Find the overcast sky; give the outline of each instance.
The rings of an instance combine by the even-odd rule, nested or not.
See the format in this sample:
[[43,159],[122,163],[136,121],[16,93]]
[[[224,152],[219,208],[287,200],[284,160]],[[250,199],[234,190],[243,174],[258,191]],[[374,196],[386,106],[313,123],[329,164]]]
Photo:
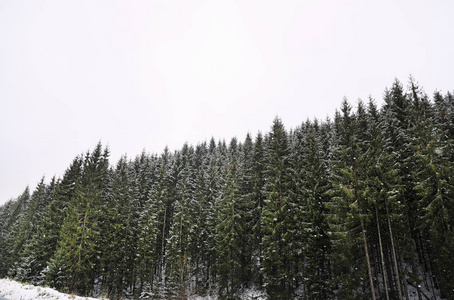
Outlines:
[[186,142],[195,145],[211,138],[228,140],[236,135],[242,141],[247,133],[268,132],[275,115],[280,116],[287,128],[293,128],[307,119],[332,117],[345,95],[353,105],[360,98],[366,100],[370,94],[381,106],[383,91],[397,78],[406,83],[411,73],[429,95],[436,89],[445,93],[454,89],[454,57],[453,21],[454,1],[393,1],[389,0],[371,1],[146,1],[36,1],[0,0],[0,204],[20,194],[28,184],[32,190],[44,174],[48,180],[54,175],[61,176],[75,156],[93,148],[99,140],[110,147],[112,165],[123,154],[133,157],[143,151],[160,154],[167,144],[171,150],[180,148]]

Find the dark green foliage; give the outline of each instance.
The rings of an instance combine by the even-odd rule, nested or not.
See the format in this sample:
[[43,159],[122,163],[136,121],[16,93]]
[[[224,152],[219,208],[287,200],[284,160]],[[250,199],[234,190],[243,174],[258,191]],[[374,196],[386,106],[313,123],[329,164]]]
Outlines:
[[67,211],[66,218],[61,229],[59,244],[54,256],[50,262],[50,268],[46,275],[48,283],[58,288],[73,292],[84,294],[92,293],[95,287],[96,280],[101,268],[101,257],[103,253],[105,239],[102,234],[108,234],[102,228],[108,216],[103,211],[103,203],[107,197],[108,165],[108,151],[103,149],[99,143],[92,153],[87,153],[84,164],[81,181],[76,185],[75,194],[71,200]]
[[256,289],[267,294],[270,299],[407,299],[414,290],[419,300],[428,295],[444,299],[454,299],[454,96],[435,92],[432,101],[411,77],[407,89],[397,80],[385,91],[383,108],[379,109],[371,98],[366,105],[361,100],[354,109],[345,99],[333,119],[307,121],[288,132],[279,118],[274,119],[270,132],[252,137],[248,134],[243,142],[233,138],[230,142],[210,140],[194,147],[187,144],[172,153],[166,148],[161,155],[142,153],[133,160],[122,157],[114,167],[108,164],[109,151],[98,144],[93,151],[75,158],[61,179],[52,179],[49,184],[42,180],[30,196],[28,188],[18,197],[0,207],[0,275],[84,295],[106,295],[111,299],[186,299],[193,294],[203,295],[217,294],[220,299],[239,299],[247,289]]
[[336,280],[340,288],[339,292],[342,297],[349,298],[359,298],[362,293],[364,298],[371,298],[374,293],[374,287],[370,272],[371,265],[369,241],[365,233],[370,217],[370,210],[364,193],[366,189],[366,182],[363,176],[364,172],[368,167],[368,161],[361,148],[360,140],[361,106],[358,117],[352,114],[350,105],[345,99],[342,104],[339,122],[340,128],[338,132],[338,148],[335,152],[336,158],[332,166],[333,170],[331,174],[333,187],[331,193],[333,197],[331,201],[333,216],[331,223],[333,235],[333,255],[336,271]]
[[276,118],[266,141],[267,154],[266,171],[265,198],[262,218],[263,226],[263,265],[265,277],[266,289],[271,298],[289,298],[293,295],[298,275],[298,257],[301,250],[301,233],[298,229],[298,224],[301,220],[299,214],[299,204],[295,194],[294,177],[294,170],[291,163],[290,148],[287,133],[280,119]]
[[[25,244],[32,234],[33,226],[32,220],[34,215],[33,209],[36,205],[37,200],[32,203],[31,198],[28,193],[28,189],[27,188],[19,199],[16,210],[21,209],[21,213],[17,215],[17,219],[15,221],[12,225],[10,233],[7,237],[5,243],[9,244],[13,247],[8,251],[9,260],[8,262],[10,267],[9,268],[8,275],[11,277],[15,277],[19,267],[20,254]],[[35,197],[36,200],[39,197]]]
[[41,272],[44,270],[52,252],[51,246],[46,235],[51,236],[53,231],[48,229],[51,225],[46,217],[48,212],[46,209],[54,200],[56,188],[58,184],[53,178],[48,186],[45,185],[43,180],[39,183],[34,193],[33,193],[30,208],[33,212],[28,214],[29,222],[30,225],[24,228],[28,228],[30,238],[28,238],[23,247],[15,269],[15,278],[24,281],[28,280],[34,283],[39,283],[41,280]]
[[21,195],[15,200],[10,200],[2,209],[2,227],[0,249],[1,253],[0,265],[1,277],[5,276],[9,273],[14,271],[13,267],[16,263],[18,258],[17,241],[23,240],[20,230],[21,225],[23,222],[29,206],[30,196],[29,188],[27,187]]
[[217,239],[217,270],[219,274],[219,291],[221,299],[231,299],[239,290],[243,279],[242,272],[242,254],[243,249],[241,243],[243,237],[245,226],[245,208],[241,196],[239,177],[240,172],[238,162],[239,153],[237,141],[235,137],[230,143],[229,152],[230,163],[224,169],[223,187],[221,189],[221,196],[219,200],[219,210],[217,232],[216,241]]
[[130,185],[131,179],[128,172],[128,166],[126,158],[121,158],[112,176],[112,191],[108,201],[110,209],[105,212],[107,219],[104,227],[103,242],[104,246],[102,258],[104,285],[110,298],[121,297],[125,296],[127,290],[133,287],[135,272],[134,264],[135,262],[135,250],[137,247],[137,222],[135,218],[135,212],[137,204],[137,198],[132,197],[135,195],[131,190],[134,185]]
[[302,152],[297,160],[302,164],[299,173],[298,189],[305,204],[300,207],[302,218],[299,229],[303,234],[305,242],[303,247],[304,251],[300,259],[303,263],[302,268],[305,280],[303,281],[306,288],[306,294],[309,299],[329,299],[332,295],[330,281],[331,266],[330,265],[331,245],[328,234],[329,230],[329,226],[326,216],[328,212],[325,205],[328,200],[327,193],[330,187],[327,165],[323,158],[320,129],[317,122],[312,123],[308,122],[304,126],[304,132],[301,132],[301,139],[298,145]]

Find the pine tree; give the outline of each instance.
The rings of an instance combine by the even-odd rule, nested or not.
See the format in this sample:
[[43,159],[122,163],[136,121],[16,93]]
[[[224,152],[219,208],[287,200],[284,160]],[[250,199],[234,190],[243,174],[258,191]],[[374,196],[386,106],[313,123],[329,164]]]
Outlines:
[[297,276],[295,266],[299,249],[295,239],[296,223],[299,221],[293,216],[297,214],[292,188],[293,186],[293,171],[290,160],[290,151],[287,133],[280,119],[276,118],[273,123],[272,129],[266,141],[267,151],[266,177],[265,192],[266,198],[262,215],[263,225],[263,263],[266,289],[268,294],[271,298],[291,298],[295,288],[294,281]]
[[300,146],[303,153],[300,154],[301,166],[299,170],[299,188],[305,201],[306,205],[300,208],[302,211],[301,229],[306,237],[305,248],[304,274],[305,296],[311,299],[329,299],[331,296],[329,283],[330,279],[330,242],[328,234],[329,229],[326,217],[326,212],[325,202],[327,202],[327,192],[330,187],[328,179],[328,166],[324,160],[321,146],[318,122],[314,120],[314,123],[307,122]]
[[175,164],[174,157],[170,153],[167,147],[156,163],[156,179],[151,186],[149,197],[145,204],[145,209],[141,213],[139,223],[139,240],[140,258],[138,264],[139,284],[138,293],[147,297],[154,294],[156,298],[164,296],[165,291],[166,263],[166,252],[169,230],[172,219],[176,188],[175,187],[178,176],[178,165]]
[[152,189],[150,196],[140,214],[138,224],[139,228],[139,232],[137,244],[138,248],[137,253],[139,257],[137,264],[138,281],[140,285],[137,290],[141,293],[140,299],[148,299],[153,296],[154,286],[159,284],[159,282],[155,282],[155,278],[159,278],[156,273],[159,269],[161,260],[158,250],[159,222],[158,216],[164,208],[164,203],[161,202],[159,196],[160,192],[159,190]]
[[47,281],[57,288],[85,295],[93,293],[97,278],[100,274],[100,268],[101,243],[100,221],[102,221],[102,207],[104,200],[104,194],[108,172],[108,149],[103,150],[99,142],[92,153],[87,153],[84,163],[84,167],[81,182],[76,187],[75,195],[71,201],[66,217],[62,227],[58,248],[49,265],[50,269],[47,275]]
[[14,266],[11,267],[9,271],[9,276],[13,277],[18,280],[23,280],[27,279],[27,274],[31,271],[27,266],[28,264],[27,259],[23,253],[26,245],[36,233],[36,225],[42,210],[45,208],[49,199],[46,196],[46,185],[43,177],[35,190],[32,194],[30,200],[18,226],[18,232],[12,248],[12,258],[14,262]]
[[27,212],[29,208],[30,196],[29,187],[27,186],[22,194],[13,202],[11,206],[11,210],[9,214],[9,218],[6,219],[4,225],[5,230],[4,237],[4,247],[1,254],[2,259],[2,263],[5,275],[12,272],[14,273],[12,268],[17,261],[19,252],[17,248],[22,246],[20,243],[24,241],[23,236],[24,232],[21,232],[21,228],[24,224],[24,220]]
[[217,257],[218,259],[217,268],[219,275],[218,279],[220,287],[219,292],[221,299],[230,299],[240,290],[242,277],[241,270],[241,258],[242,254],[241,244],[241,240],[244,228],[244,219],[243,204],[241,200],[241,188],[239,180],[238,144],[236,138],[233,138],[230,144],[229,151],[229,163],[226,167],[224,176],[224,180],[219,201],[219,219],[217,229]]
[[242,232],[239,244],[240,248],[240,260],[241,264],[240,279],[243,288],[248,288],[254,284],[259,284],[258,277],[253,274],[256,267],[256,260],[254,248],[257,244],[251,243],[256,237],[254,234],[254,228],[256,224],[254,217],[257,202],[256,197],[257,197],[255,188],[258,182],[256,171],[254,167],[254,144],[251,135],[247,133],[245,140],[239,153],[239,172],[238,180],[240,187],[240,193],[239,206],[241,213]]
[[157,260],[156,253],[157,223],[157,216],[158,212],[153,211],[153,206],[150,202],[150,198],[155,194],[152,188],[157,180],[158,157],[154,155],[148,155],[143,151],[135,160],[129,163],[130,193],[131,202],[130,207],[132,215],[130,223],[132,227],[131,232],[133,241],[133,246],[136,246],[136,250],[130,253],[130,260],[132,261],[133,275],[129,280],[130,288],[130,295],[135,297],[140,296],[144,288],[149,290],[142,295],[144,298],[152,289],[153,278]]
[[253,148],[252,159],[253,173],[252,181],[253,185],[252,194],[252,202],[253,208],[251,217],[252,233],[252,257],[253,267],[252,272],[255,277],[254,283],[258,286],[263,286],[263,275],[261,270],[263,265],[263,251],[262,242],[263,238],[262,215],[265,197],[264,195],[265,173],[265,158],[264,160],[265,153],[262,134],[260,133],[256,136]]
[[193,203],[190,207],[191,209],[190,213],[193,219],[192,224],[190,224],[190,231],[191,241],[188,246],[188,250],[193,261],[193,270],[192,275],[194,278],[194,289],[196,293],[202,295],[206,293],[208,280],[207,279],[208,265],[207,261],[209,250],[207,241],[210,230],[208,221],[210,204],[208,196],[210,192],[208,188],[206,175],[208,162],[206,158],[206,145],[201,145],[197,146],[196,157],[197,163],[195,164],[194,199]]
[[135,206],[137,199],[133,198],[134,194],[131,190],[130,178],[128,172],[128,166],[126,157],[122,157],[118,162],[114,173],[113,174],[111,199],[109,202],[111,208],[107,216],[106,228],[107,232],[103,234],[104,239],[105,249],[102,256],[104,289],[108,294],[110,299],[117,298],[121,298],[128,295],[128,290],[131,290],[133,283],[132,279],[135,275],[134,265],[135,261],[136,237],[135,231],[136,225],[134,220]]
[[189,245],[193,239],[190,231],[193,218],[191,214],[194,203],[194,185],[192,173],[192,162],[193,148],[185,144],[181,152],[177,153],[175,159],[175,165],[178,169],[178,178],[176,185],[173,219],[170,229],[167,244],[166,257],[167,261],[166,268],[166,282],[167,298],[182,299],[188,298],[186,294],[189,287],[189,281],[192,269],[192,258],[189,254]]
[[6,261],[8,245],[6,243],[6,238],[9,232],[9,229],[7,225],[9,221],[15,202],[13,199],[11,199],[1,206],[0,207],[0,257],[3,259],[0,259],[0,277],[4,277],[7,273],[7,261]]
[[39,282],[49,284],[46,280],[46,273],[50,270],[47,266],[56,251],[60,237],[60,233],[66,214],[69,202],[75,194],[76,185],[78,185],[82,175],[83,161],[83,157],[77,156],[73,161],[66,171],[63,177],[55,187],[54,194],[51,201],[43,213],[39,227],[41,233],[36,239],[31,248],[38,257],[36,259],[42,267],[42,270],[35,270],[40,274],[38,278]]
[[406,131],[408,142],[407,146],[408,154],[404,161],[405,166],[408,173],[407,176],[408,180],[405,184],[412,198],[406,203],[411,207],[410,223],[413,240],[416,246],[417,260],[412,264],[415,265],[421,263],[422,268],[413,267],[412,281],[418,284],[418,293],[423,294],[419,289],[419,285],[423,284],[429,289],[434,286],[431,276],[427,277],[426,274],[432,272],[432,267],[428,258],[429,250],[427,231],[421,226],[421,218],[423,214],[423,208],[420,195],[418,195],[418,183],[422,180],[418,160],[419,149],[423,148],[434,143],[432,117],[432,110],[428,98],[415,82],[413,78],[410,77],[407,95],[406,95],[410,105],[408,110],[410,120],[409,127]]
[[21,281],[26,281],[37,284],[41,282],[41,273],[45,268],[50,255],[46,253],[48,245],[44,245],[42,242],[48,233],[46,226],[45,220],[48,204],[54,201],[55,191],[58,184],[55,178],[52,179],[49,185],[44,185],[44,178],[38,185],[32,196],[30,208],[35,213],[30,213],[28,217],[30,226],[29,229],[30,233],[30,237],[25,244],[18,260],[16,263],[16,278]]
[[11,199],[6,203],[0,207],[0,214],[1,218],[0,223],[0,276],[6,276],[11,265],[13,265],[14,261],[11,254],[11,247],[16,237],[18,228],[18,224],[21,217],[24,212],[30,197],[28,186],[21,195],[16,199]]
[[[428,100],[417,93],[417,88],[413,83],[414,115],[417,119],[412,129],[414,138],[413,143],[416,150],[414,160],[418,167],[418,172],[414,175],[418,183],[415,187],[420,197],[421,217],[422,224],[421,229],[426,249],[428,257],[424,256],[426,272],[434,274],[443,297],[450,298],[454,297],[454,274],[453,270],[454,262],[452,255],[454,248],[454,232],[452,228],[454,207],[451,202],[451,197],[454,193],[454,186],[451,179],[453,174],[451,161],[452,153],[452,140],[449,141],[446,114],[446,103],[435,95],[435,113],[432,117],[432,111]],[[429,241],[427,246],[425,242]]]
[[207,161],[208,167],[205,186],[206,184],[207,191],[206,196],[207,206],[206,233],[205,243],[207,251],[205,261],[206,266],[205,279],[206,289],[217,286],[217,254],[216,250],[217,244],[217,228],[219,216],[219,205],[218,201],[220,197],[221,189],[221,170],[218,161],[224,159],[221,155],[221,150],[220,152],[217,145],[215,147],[214,140],[210,143],[208,162]]
[[[375,286],[372,271],[372,261],[370,255],[370,243],[366,230],[370,213],[370,208],[363,192],[366,188],[363,172],[367,165],[367,160],[362,153],[358,139],[359,128],[356,122],[355,116],[351,114],[351,107],[345,98],[342,104],[342,116],[338,116],[338,131],[339,147],[335,153],[336,159],[333,164],[332,179],[333,188],[331,192],[333,196],[331,206],[335,215],[331,223],[333,234],[334,259],[336,266],[337,280],[340,285],[339,297],[366,297],[375,300]],[[368,281],[368,293],[360,294],[359,289]]]

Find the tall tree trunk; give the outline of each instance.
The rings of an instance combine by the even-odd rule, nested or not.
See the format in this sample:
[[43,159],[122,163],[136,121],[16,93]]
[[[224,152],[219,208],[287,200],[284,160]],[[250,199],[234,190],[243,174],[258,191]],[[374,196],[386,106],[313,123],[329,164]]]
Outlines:
[[389,300],[389,296],[388,285],[387,281],[388,281],[386,272],[387,272],[385,263],[384,259],[383,248],[382,243],[380,226],[378,214],[378,210],[376,205],[375,204],[375,209],[376,219],[377,229],[379,241],[380,252],[381,260],[383,275],[384,286],[386,295],[386,299]]
[[375,290],[374,286],[372,273],[367,243],[366,234],[363,217],[362,218],[361,211],[360,200],[358,194],[359,187],[357,175],[355,170],[354,174],[354,178],[355,190],[354,190],[356,202],[357,204],[359,215],[361,226],[363,241],[364,248],[367,266],[371,292],[372,296],[372,300],[376,300]]
[[395,269],[397,282],[399,297],[400,300],[403,300],[402,291],[400,280],[400,276],[399,269],[397,261],[396,253],[394,243],[393,233],[391,224],[389,216],[389,212],[388,205],[387,201],[385,199],[385,203],[387,214],[387,218],[389,231],[391,244],[392,252],[394,267]]
[[368,252],[368,248],[367,243],[365,230],[364,223],[362,216],[360,216],[362,232],[364,247],[367,265],[369,279],[372,297],[372,300],[376,300],[375,292],[372,274],[371,268],[369,255]]

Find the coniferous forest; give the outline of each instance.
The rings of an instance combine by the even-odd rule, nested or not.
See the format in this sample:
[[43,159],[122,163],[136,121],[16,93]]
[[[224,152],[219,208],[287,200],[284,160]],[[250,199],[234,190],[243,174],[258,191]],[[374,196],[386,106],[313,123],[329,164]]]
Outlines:
[[429,96],[411,78],[405,86],[397,80],[385,90],[383,106],[378,108],[373,99],[352,105],[345,99],[333,117],[322,120],[304,121],[297,128],[287,129],[279,118],[275,118],[268,132],[249,135],[243,140],[217,141],[213,139],[196,145],[185,144],[177,151],[165,150],[160,154],[143,153],[134,158],[123,157],[112,165],[109,161],[109,150],[100,143],[93,149],[74,158],[61,178],[52,178],[48,184],[43,179],[32,192],[28,188],[19,196],[0,207],[0,277],[9,277],[24,282],[51,286],[61,291],[90,296],[105,295],[112,299],[184,299],[193,294],[204,295],[215,294],[221,299],[237,299],[247,288],[263,291],[269,299],[408,299],[411,291],[416,292],[416,299],[441,298],[454,300],[454,95],[436,92]]

